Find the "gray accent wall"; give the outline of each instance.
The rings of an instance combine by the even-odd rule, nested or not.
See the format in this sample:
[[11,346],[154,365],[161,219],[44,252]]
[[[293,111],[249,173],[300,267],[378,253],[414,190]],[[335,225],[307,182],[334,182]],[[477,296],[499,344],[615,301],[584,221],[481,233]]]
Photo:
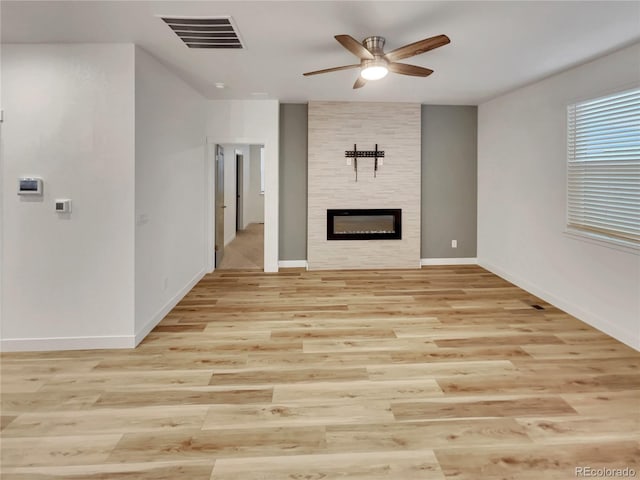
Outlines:
[[280,104],[280,153],[279,184],[279,260],[307,260],[307,158],[308,106],[304,104]]
[[[455,258],[476,257],[477,235],[477,106],[442,106],[422,105],[422,184],[421,213],[422,217],[421,250],[421,258]],[[457,239],[458,248],[452,248],[450,242]]]
[[[477,106],[453,106],[421,105],[421,258],[459,258],[476,257],[477,216]],[[280,104],[280,209],[279,260],[307,260],[307,158],[308,110],[307,104]],[[458,240],[458,249],[451,248],[451,239]]]

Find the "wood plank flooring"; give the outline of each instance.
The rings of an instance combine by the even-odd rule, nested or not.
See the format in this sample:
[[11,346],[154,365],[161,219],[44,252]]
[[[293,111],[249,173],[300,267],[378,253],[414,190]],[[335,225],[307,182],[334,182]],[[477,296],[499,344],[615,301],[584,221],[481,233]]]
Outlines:
[[252,223],[247,225],[246,229],[237,231],[235,237],[229,244],[225,246],[223,258],[218,268],[224,270],[235,269],[256,270],[264,270],[264,223]]
[[87,479],[188,480],[397,480],[574,479],[576,467],[633,469],[640,478],[640,354],[477,266],[452,266],[403,271],[310,272],[290,270],[277,274],[242,271],[219,271],[204,278],[136,349],[1,354],[0,474],[3,480]]

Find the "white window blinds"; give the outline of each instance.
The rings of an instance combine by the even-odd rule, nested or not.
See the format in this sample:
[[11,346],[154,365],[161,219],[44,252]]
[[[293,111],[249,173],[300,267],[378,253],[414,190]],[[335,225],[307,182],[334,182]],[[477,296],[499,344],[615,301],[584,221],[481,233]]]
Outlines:
[[568,106],[568,169],[567,222],[569,230],[576,230],[599,237],[633,245],[640,246],[640,88]]

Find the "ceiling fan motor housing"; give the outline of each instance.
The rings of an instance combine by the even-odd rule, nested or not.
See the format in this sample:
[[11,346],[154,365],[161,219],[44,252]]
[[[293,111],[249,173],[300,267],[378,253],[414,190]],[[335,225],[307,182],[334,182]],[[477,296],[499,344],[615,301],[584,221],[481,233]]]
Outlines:
[[368,50],[375,56],[383,56],[384,52],[385,38],[380,36],[371,36],[364,39],[362,43],[364,47]]
[[388,61],[384,57],[384,52],[385,38],[380,36],[371,36],[364,39],[362,43],[367,50],[373,54],[374,59],[361,59],[361,68],[366,68],[376,66],[380,66],[387,67]]

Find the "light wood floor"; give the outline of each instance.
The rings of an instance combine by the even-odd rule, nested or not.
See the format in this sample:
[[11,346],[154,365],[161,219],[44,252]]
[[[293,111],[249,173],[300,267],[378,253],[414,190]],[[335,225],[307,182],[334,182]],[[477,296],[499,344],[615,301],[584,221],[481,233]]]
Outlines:
[[640,476],[640,354],[476,266],[430,267],[416,271],[290,272],[277,274],[249,272],[217,272],[203,279],[136,350],[2,354],[2,434],[1,453],[3,480],[48,479],[328,480],[499,479],[538,480],[575,478],[575,467],[631,467]]
[[218,269],[227,270],[231,269],[260,270],[264,270],[264,224],[254,223],[248,225],[246,229],[236,232],[236,237],[225,247],[222,261]]

